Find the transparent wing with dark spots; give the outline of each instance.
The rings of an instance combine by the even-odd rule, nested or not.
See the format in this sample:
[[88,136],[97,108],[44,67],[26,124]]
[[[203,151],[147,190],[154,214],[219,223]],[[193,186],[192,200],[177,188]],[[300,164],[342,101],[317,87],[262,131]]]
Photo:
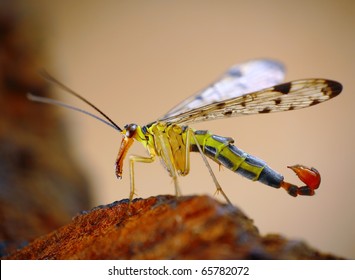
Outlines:
[[232,67],[217,81],[208,87],[191,96],[170,110],[163,118],[169,117],[183,113],[215,102],[219,102],[224,100],[241,96],[247,93],[253,92],[279,84],[284,80],[285,70],[282,64],[273,60],[261,59],[259,60],[252,60]]
[[180,124],[185,124],[223,118],[245,115],[293,110],[304,108],[315,105],[328,100],[338,95],[342,89],[342,85],[334,81],[322,79],[308,79],[304,80],[299,80],[278,85],[265,89],[226,100],[210,104],[176,115],[164,118],[160,121],[168,122],[172,122]]

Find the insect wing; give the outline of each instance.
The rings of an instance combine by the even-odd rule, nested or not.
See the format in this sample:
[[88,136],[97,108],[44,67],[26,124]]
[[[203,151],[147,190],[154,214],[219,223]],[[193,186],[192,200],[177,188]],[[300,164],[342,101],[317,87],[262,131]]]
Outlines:
[[280,83],[284,80],[285,71],[284,66],[280,63],[273,60],[262,59],[260,60],[252,60],[232,67],[216,82],[194,95],[188,98],[169,111],[162,119],[175,115],[176,115],[213,103],[241,96],[247,93],[254,92]]
[[234,98],[200,107],[181,114],[165,118],[161,121],[168,122],[172,122],[184,124],[236,116],[245,115],[293,110],[299,109],[315,105],[328,100],[338,95],[342,89],[342,85],[334,81],[322,79],[308,79],[304,80],[299,80],[278,85],[262,90],[244,95]]

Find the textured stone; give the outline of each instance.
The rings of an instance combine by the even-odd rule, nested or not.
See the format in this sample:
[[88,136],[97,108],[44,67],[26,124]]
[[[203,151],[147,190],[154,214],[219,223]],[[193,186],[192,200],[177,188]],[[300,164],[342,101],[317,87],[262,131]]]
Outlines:
[[146,199],[136,199],[130,204],[125,200],[96,208],[75,217],[71,223],[51,233],[36,240],[26,247],[10,256],[9,259],[337,259],[338,257],[316,251],[301,241],[288,240],[278,235],[268,235],[264,237],[260,235],[252,220],[246,216],[243,212],[234,206],[222,204],[207,196],[182,197],[178,199],[171,196],[159,196]]

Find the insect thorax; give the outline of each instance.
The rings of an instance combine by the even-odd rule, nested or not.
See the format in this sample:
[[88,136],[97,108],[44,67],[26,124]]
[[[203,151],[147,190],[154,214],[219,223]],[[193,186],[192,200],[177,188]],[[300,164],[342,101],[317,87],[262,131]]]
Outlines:
[[151,156],[157,155],[160,159],[164,167],[168,170],[170,174],[175,171],[180,175],[186,175],[188,172],[188,163],[189,159],[188,156],[187,139],[188,135],[187,134],[188,128],[185,126],[161,122],[155,122],[141,127],[141,132],[145,137],[145,141],[141,138],[136,140],[141,142],[147,149]]

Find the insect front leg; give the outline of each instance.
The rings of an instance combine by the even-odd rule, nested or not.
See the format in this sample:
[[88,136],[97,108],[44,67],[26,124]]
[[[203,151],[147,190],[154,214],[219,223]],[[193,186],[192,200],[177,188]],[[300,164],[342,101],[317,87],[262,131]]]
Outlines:
[[315,190],[319,187],[321,180],[321,178],[319,173],[314,167],[310,168],[300,165],[295,165],[293,166],[288,166],[288,168],[292,169],[296,174],[299,178],[300,180],[306,184],[306,186],[303,186],[299,187],[290,183],[283,181],[282,181],[280,186],[286,190],[290,195],[295,197],[299,195],[311,196],[315,194]]
[[135,194],[135,189],[134,170],[134,163],[137,162],[150,163],[154,161],[156,157],[152,156],[150,157],[146,157],[131,155],[129,158],[130,177],[130,188],[129,201],[132,201],[133,197]]

